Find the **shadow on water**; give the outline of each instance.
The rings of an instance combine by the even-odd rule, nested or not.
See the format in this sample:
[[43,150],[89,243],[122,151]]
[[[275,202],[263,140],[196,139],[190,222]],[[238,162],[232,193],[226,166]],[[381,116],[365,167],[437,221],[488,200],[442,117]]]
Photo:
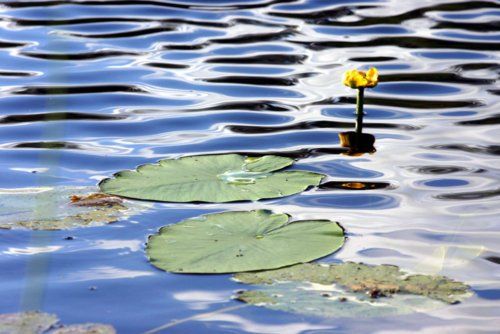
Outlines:
[[[329,121],[305,121],[294,124],[282,126],[269,127],[257,126],[235,125],[230,125],[226,126],[227,129],[235,133],[256,134],[261,134],[288,131],[296,131],[314,129],[326,129],[351,128],[356,124],[351,122]],[[404,124],[382,123],[377,123],[373,122],[368,124],[364,124],[364,128],[381,129],[397,129],[405,131],[411,131],[418,130],[419,127]]]
[[137,56],[140,54],[138,53],[121,51],[113,50],[107,51],[99,51],[83,53],[64,53],[60,54],[52,53],[26,52],[21,53],[25,56],[42,59],[51,60],[71,61],[100,59],[109,57],[126,56]]
[[0,117],[0,124],[11,124],[22,123],[43,122],[56,121],[77,120],[97,120],[101,121],[106,120],[119,120],[127,118],[123,115],[114,115],[92,114],[81,113],[71,112],[53,112],[55,113],[33,114],[27,114],[11,115]]
[[238,57],[210,58],[205,61],[211,63],[238,64],[253,64],[282,65],[301,64],[307,59],[307,55],[270,54],[261,55],[244,57]]

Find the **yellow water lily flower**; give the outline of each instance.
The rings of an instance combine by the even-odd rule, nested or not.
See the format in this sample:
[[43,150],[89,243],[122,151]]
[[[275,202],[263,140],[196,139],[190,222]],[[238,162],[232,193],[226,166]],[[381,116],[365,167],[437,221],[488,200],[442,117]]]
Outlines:
[[367,72],[359,71],[355,69],[344,72],[343,80],[343,84],[351,88],[372,88],[376,86],[378,82],[378,70],[372,66]]

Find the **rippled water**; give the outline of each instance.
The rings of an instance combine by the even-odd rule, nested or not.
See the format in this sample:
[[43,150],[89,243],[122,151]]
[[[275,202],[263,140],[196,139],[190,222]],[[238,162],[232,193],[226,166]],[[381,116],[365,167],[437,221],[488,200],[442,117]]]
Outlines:
[[[146,213],[108,226],[57,232],[0,231],[0,314],[34,308],[58,314],[64,323],[101,322],[113,324],[121,333],[140,333],[171,321],[239,304],[229,298],[241,285],[229,280],[229,276],[173,275],[154,269],[146,260],[143,249],[147,237],[163,225],[205,213],[226,210],[265,208],[292,214],[295,218],[326,218],[340,221],[350,234],[345,248],[324,261],[360,261],[371,264],[393,263],[410,272],[439,273],[470,284],[476,295],[463,303],[434,311],[379,319],[321,319],[250,307],[187,321],[164,331],[170,333],[383,333],[391,332],[454,333],[497,332],[500,320],[499,169],[499,97],[500,3],[496,1],[324,0],[246,0],[181,0],[174,2],[159,0],[60,0],[10,1],[0,3],[0,163],[0,188],[93,185],[113,172],[167,157],[218,152],[278,153],[298,158],[298,167],[330,175],[320,188],[280,200],[219,205],[159,204]],[[376,136],[376,154],[357,156],[342,155],[337,133],[354,127],[354,92],[342,86],[339,78],[347,68],[376,66],[382,73],[380,86],[367,92],[365,131]]]

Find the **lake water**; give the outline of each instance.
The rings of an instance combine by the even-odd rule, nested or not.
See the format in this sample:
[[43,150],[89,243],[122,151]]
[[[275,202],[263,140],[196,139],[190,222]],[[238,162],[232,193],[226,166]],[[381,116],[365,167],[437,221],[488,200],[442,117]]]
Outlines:
[[[0,230],[0,314],[35,309],[57,314],[64,323],[100,322],[114,325],[120,333],[141,333],[172,321],[241,304],[230,297],[242,286],[225,275],[174,275],[157,270],[147,262],[143,248],[147,238],[162,226],[210,212],[264,208],[293,215],[297,219],[323,218],[339,221],[349,234],[345,246],[323,262],[356,261],[371,264],[394,264],[409,272],[442,274],[470,285],[476,294],[464,302],[425,313],[378,318],[328,319],[296,315],[252,306],[197,318],[166,329],[164,333],[494,333],[500,327],[500,233],[499,96],[500,3],[496,1],[324,0],[244,0],[112,1],[60,0],[8,1],[0,3],[0,189],[67,186],[90,186],[118,171],[167,157],[230,152],[277,153],[297,158],[297,168],[328,174],[327,185],[290,197],[253,203],[213,204],[155,204],[150,211],[107,226],[61,231]],[[376,153],[357,156],[343,155],[337,134],[354,127],[354,91],[343,86],[340,79],[345,69],[377,67],[382,74],[380,86],[366,92],[365,132],[376,136]]]

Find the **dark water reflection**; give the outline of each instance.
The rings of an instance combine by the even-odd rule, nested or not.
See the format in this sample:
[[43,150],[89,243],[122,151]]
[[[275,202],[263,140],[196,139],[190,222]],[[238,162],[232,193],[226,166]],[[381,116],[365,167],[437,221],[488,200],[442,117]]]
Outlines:
[[[146,213],[105,227],[50,232],[0,231],[0,314],[34,308],[58,314],[64,323],[102,322],[114,324],[120,333],[140,333],[169,321],[237,305],[230,297],[241,286],[227,276],[173,275],[155,269],[146,262],[143,249],[147,237],[163,225],[209,212],[263,208],[292,214],[295,219],[333,219],[341,222],[350,236],[345,248],[323,261],[360,261],[372,264],[392,263],[412,272],[443,274],[470,284],[477,295],[461,304],[426,313],[377,319],[320,319],[249,307],[179,324],[165,333],[352,333],[395,332],[497,332],[499,314],[499,207],[498,127],[499,27],[500,4],[496,1],[258,0],[101,1],[51,0],[11,0],[0,3],[0,193],[16,188],[94,185],[111,173],[167,157],[206,153],[237,152],[250,154],[271,153],[297,158],[297,168],[328,174],[321,186],[299,195],[277,200],[220,205],[158,204]],[[345,69],[379,67],[382,84],[366,93],[364,133],[374,137],[373,149],[356,150],[339,140],[339,134],[353,130],[355,93],[341,85],[340,78]]]

